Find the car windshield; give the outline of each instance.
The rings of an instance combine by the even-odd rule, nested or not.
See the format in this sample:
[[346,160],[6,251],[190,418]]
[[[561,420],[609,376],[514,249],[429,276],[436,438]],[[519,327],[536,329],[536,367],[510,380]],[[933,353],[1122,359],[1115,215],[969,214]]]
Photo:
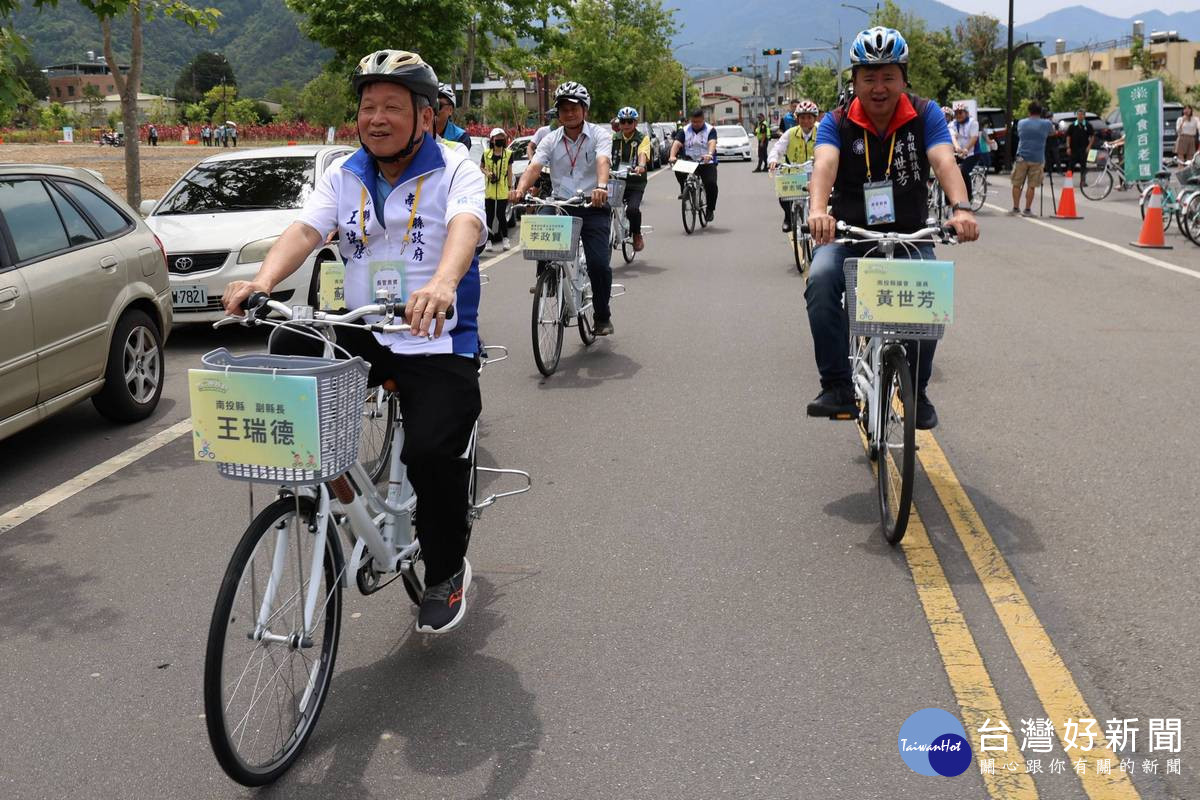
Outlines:
[[182,178],[158,209],[157,214],[180,214],[213,213],[268,209],[293,209],[301,207],[314,187],[315,161],[312,157],[280,157],[276,158],[253,158],[203,163],[196,166]]
[[745,129],[740,126],[717,126],[716,129],[718,138],[734,138],[747,136]]

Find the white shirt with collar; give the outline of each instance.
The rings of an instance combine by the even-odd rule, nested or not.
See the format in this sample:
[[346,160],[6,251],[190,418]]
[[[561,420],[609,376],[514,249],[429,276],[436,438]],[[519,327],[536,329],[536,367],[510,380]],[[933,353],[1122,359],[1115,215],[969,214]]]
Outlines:
[[[440,262],[450,220],[461,214],[473,216],[481,222],[477,246],[482,246],[487,237],[483,174],[464,147],[448,147],[427,133],[412,161],[383,201],[379,201],[381,176],[376,163],[363,148],[336,163],[323,174],[297,218],[323,236],[335,229],[339,232],[338,247],[345,265],[345,300],[349,309],[373,302],[378,282],[404,299],[432,279]],[[377,340],[402,356],[450,353],[475,356],[478,351],[478,313],[480,284],[477,258],[473,258],[470,268],[457,287],[454,318],[446,322],[443,335],[431,340],[407,334],[375,334]],[[385,220],[380,223],[379,207]]]
[[578,140],[572,142],[566,135],[565,127],[560,126],[544,138],[538,146],[532,161],[544,168],[549,164],[554,196],[568,199],[578,193],[588,194],[598,187],[597,172],[597,161],[602,157],[611,163],[612,137],[611,128],[584,121]]

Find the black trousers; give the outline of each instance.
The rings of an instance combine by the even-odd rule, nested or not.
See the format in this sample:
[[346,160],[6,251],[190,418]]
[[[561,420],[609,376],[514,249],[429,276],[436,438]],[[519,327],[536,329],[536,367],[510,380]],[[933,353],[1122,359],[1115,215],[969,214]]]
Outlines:
[[[508,236],[508,231],[506,215],[508,200],[504,199],[493,199],[489,198],[484,201],[490,241],[495,243]],[[491,233],[494,222],[496,226],[496,233]]]
[[768,140],[763,140],[758,143],[758,163],[754,171],[764,170],[767,169],[768,161]]
[[[706,211],[715,212],[718,189],[717,184],[717,165],[709,163],[710,164],[700,164],[696,172],[700,177],[704,187],[707,201]],[[682,190],[688,176],[676,171],[675,176]]]
[[645,191],[645,185],[641,185],[632,187],[627,185],[624,196],[624,202],[630,226],[630,232],[632,236],[640,235],[641,229],[642,213],[640,207]]
[[[470,463],[462,457],[481,409],[477,359],[451,354],[419,356],[399,356],[379,343],[371,333],[341,328],[337,335],[339,345],[370,363],[369,385],[378,387],[387,377],[395,381],[405,440],[400,455],[417,498],[416,526],[426,570],[426,586],[442,583],[461,569],[467,546],[469,529],[468,506]],[[323,344],[291,332],[281,332],[272,343],[272,353],[321,356]]]

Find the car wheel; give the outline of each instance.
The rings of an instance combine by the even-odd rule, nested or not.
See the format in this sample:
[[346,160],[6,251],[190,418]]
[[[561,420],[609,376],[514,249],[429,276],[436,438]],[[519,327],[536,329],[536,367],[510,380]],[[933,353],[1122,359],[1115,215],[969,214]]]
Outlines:
[[93,398],[93,404],[102,415],[113,421],[125,423],[139,421],[151,415],[157,406],[164,384],[165,360],[160,332],[155,323],[142,310],[130,309],[119,319],[110,344],[103,389]]

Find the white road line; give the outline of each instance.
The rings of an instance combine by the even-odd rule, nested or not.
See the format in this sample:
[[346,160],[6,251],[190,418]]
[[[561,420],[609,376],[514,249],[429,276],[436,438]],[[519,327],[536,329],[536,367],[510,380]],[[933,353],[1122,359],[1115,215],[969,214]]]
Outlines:
[[[1023,217],[1017,217],[1025,222],[1041,226],[1067,236],[1076,238],[1157,267],[1181,274],[1200,279],[1200,271],[1193,270],[1154,258],[1142,252],[1108,242],[1053,224],[1033,218]],[[987,207],[1006,215],[1008,210],[987,202]]]
[[183,436],[190,434],[193,425],[188,418],[164,430],[13,509],[0,516],[0,534],[7,533],[24,522],[64,501],[144,457]]

